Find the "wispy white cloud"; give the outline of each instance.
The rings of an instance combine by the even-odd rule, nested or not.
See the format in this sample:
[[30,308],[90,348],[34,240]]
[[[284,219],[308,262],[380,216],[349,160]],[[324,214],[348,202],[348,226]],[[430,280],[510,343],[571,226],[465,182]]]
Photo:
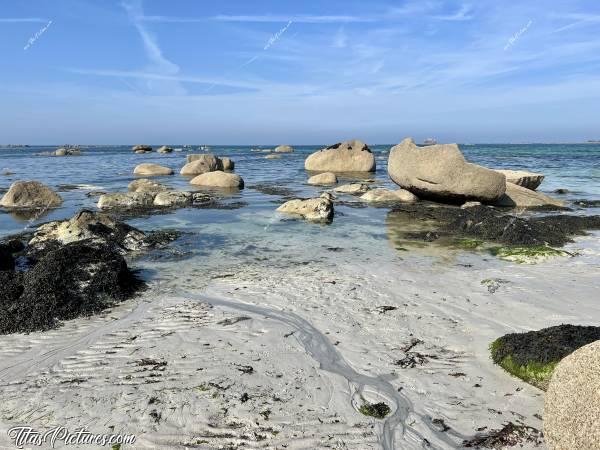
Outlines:
[[333,42],[333,47],[338,49],[345,48],[347,44],[347,35],[343,27],[340,27],[337,31],[334,37]]
[[341,23],[364,22],[373,22],[375,18],[368,16],[329,15],[292,15],[288,16],[276,15],[217,15],[212,18],[212,20],[228,22],[253,22],[257,23],[274,22],[285,22],[290,21],[300,23]]
[[[149,73],[173,75],[180,73],[180,67],[176,64],[168,60],[163,54],[162,50],[158,44],[158,40],[154,34],[150,32],[140,18],[144,16],[143,9],[142,0],[126,0],[121,3],[127,12],[129,17],[142,39],[146,55],[150,62],[150,66],[146,69]],[[162,92],[166,90],[172,91],[176,94],[181,95],[185,94],[185,89],[177,79],[172,79],[171,82],[163,83],[155,83],[149,82],[145,85],[149,90]],[[161,78],[147,78],[150,80],[161,80]],[[163,80],[169,80],[168,78]]]
[[573,14],[569,14],[561,16],[562,19],[568,19],[572,21],[572,22],[555,30],[554,29],[554,33],[562,32],[573,28],[590,25],[596,24],[600,23],[600,15],[586,14],[577,13]]
[[447,15],[434,15],[433,18],[444,21],[467,21],[473,19],[472,13],[472,9],[470,5],[465,5],[467,4],[461,6],[459,10],[456,13]]
[[0,23],[47,23],[48,19],[32,17],[28,17],[30,18],[0,18]]

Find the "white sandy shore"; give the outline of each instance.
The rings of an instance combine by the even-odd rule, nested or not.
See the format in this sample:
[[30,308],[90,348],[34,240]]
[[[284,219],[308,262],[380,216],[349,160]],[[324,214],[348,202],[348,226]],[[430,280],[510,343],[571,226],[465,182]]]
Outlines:
[[[600,316],[598,266],[594,255],[527,266],[473,258],[473,266],[432,264],[425,259],[399,259],[378,263],[345,258],[342,251],[335,263],[294,264],[286,268],[272,264],[230,266],[200,277],[184,263],[165,268],[152,290],[98,317],[72,321],[51,332],[0,336],[0,446],[14,448],[5,431],[13,425],[28,425],[42,431],[61,424],[72,430],[82,426],[95,433],[133,433],[138,437],[134,448],[159,448],[378,449],[460,448],[462,440],[474,436],[477,429],[496,430],[509,421],[520,421],[541,430],[542,392],[508,375],[489,360],[488,344],[507,332],[537,329],[562,323],[595,324]],[[375,420],[357,412],[362,397],[372,402],[384,401],[395,410],[388,421]],[[408,356],[404,350],[416,339],[421,341],[410,350],[418,365],[404,368],[394,363]],[[485,279],[505,279],[493,294],[480,282]],[[441,432],[441,426],[440,418],[451,429]],[[398,308],[382,313],[382,305]],[[596,246],[598,238],[587,238]]]

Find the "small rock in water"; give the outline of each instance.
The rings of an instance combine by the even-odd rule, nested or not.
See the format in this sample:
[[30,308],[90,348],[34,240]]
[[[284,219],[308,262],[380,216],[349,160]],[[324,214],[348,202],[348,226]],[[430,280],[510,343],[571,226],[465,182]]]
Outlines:
[[11,185],[9,189],[0,200],[0,206],[11,208],[53,208],[61,205],[63,201],[62,198],[48,187],[41,183],[36,181],[16,181]]
[[318,222],[331,222],[334,215],[334,210],[333,203],[329,198],[316,198],[304,200],[298,199],[289,201],[281,205],[277,210],[279,212],[297,215],[309,221]]
[[311,185],[327,185],[336,184],[338,181],[337,176],[332,172],[326,172],[310,177],[307,182],[307,183]]
[[334,192],[343,193],[354,195],[361,195],[366,193],[371,188],[367,184],[359,183],[352,184],[348,184],[344,185],[334,188]]
[[160,176],[173,175],[173,170],[167,167],[156,164],[148,163],[143,163],[135,167],[134,171],[134,175],[149,176]]

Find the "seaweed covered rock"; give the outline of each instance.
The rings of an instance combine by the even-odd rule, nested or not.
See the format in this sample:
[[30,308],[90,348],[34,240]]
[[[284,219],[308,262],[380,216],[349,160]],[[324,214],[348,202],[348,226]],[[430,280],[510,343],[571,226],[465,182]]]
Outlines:
[[467,162],[456,144],[433,145],[425,147],[418,147],[410,137],[391,149],[388,162],[388,172],[392,181],[421,198],[453,203],[463,203],[469,200],[485,202],[493,202],[497,200],[505,193],[506,187],[505,176],[493,170]]
[[600,340],[580,348],[562,360],[555,369],[545,397],[544,414],[544,434],[548,447],[553,450],[592,449],[600,449]]
[[334,209],[332,200],[330,195],[325,194],[318,198],[306,199],[307,200],[299,199],[291,200],[286,202],[276,209],[279,212],[299,216],[309,221],[316,222],[331,222],[334,215]]
[[54,241],[64,244],[85,240],[91,240],[97,243],[110,244],[124,251],[140,250],[146,246],[146,235],[141,231],[122,222],[116,220],[107,214],[95,212],[88,210],[82,210],[67,220],[50,222],[39,226],[30,241],[29,245],[40,248],[49,242]]
[[0,271],[14,270],[15,261],[14,259],[13,254],[22,250],[24,246],[21,241],[16,239],[13,239],[5,242],[0,242]]
[[132,147],[132,151],[136,153],[143,153],[152,152],[153,150],[152,146],[141,144],[137,144],[139,145],[135,145]]
[[53,208],[61,205],[63,201],[60,196],[42,183],[35,181],[16,181],[11,185],[9,189],[0,200],[0,206],[11,208]]
[[494,242],[514,246],[560,246],[572,241],[572,236],[585,234],[585,230],[595,230],[600,229],[600,216],[578,216],[562,214],[558,215],[534,217],[518,217],[488,206],[474,206],[465,209],[448,205],[434,204],[425,202],[395,206],[388,214],[387,226],[395,226],[401,223],[407,225],[412,229],[418,228],[422,235],[442,237],[464,237],[477,239],[481,241]]
[[545,391],[556,366],[561,360],[581,347],[600,339],[600,327],[568,325],[560,325],[536,331],[509,334],[499,338],[490,345],[491,356],[493,361],[515,376]]
[[72,243],[38,254],[34,265],[24,274],[17,272],[1,272],[3,284],[0,288],[0,333],[28,332],[49,329],[57,326],[61,321],[96,313],[132,295],[144,285],[128,268],[122,255],[109,245],[87,241],[72,242]]
[[308,156],[305,161],[305,169],[309,171],[327,172],[374,172],[376,167],[374,155],[366,144],[359,140],[351,140],[335,144],[324,149],[318,151]]

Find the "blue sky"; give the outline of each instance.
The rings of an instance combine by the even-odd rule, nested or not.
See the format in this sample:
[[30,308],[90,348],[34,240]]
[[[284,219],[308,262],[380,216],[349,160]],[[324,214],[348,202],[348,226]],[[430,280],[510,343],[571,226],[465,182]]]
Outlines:
[[0,143],[197,143],[222,144],[329,143],[356,137],[370,143],[396,143],[408,135],[420,140],[430,136],[445,142],[575,141],[600,138],[600,2],[596,0],[480,0],[469,2],[458,0],[357,1],[353,0],[263,1],[55,0],[51,1],[0,2]]

